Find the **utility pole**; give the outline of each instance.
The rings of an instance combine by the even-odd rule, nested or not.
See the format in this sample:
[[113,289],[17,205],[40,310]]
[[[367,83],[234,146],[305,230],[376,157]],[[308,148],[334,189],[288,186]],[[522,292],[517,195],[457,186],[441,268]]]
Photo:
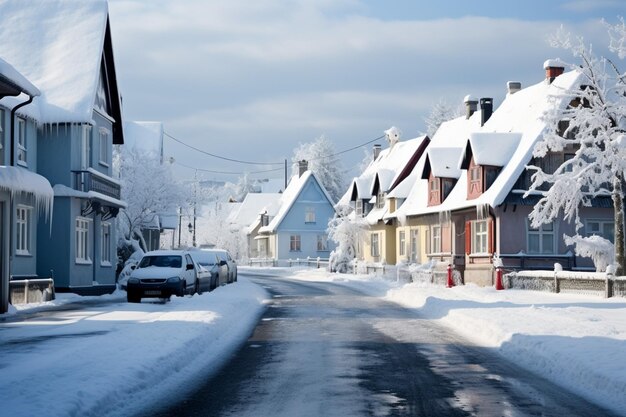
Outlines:
[[196,217],[197,195],[197,188],[198,184],[197,177],[197,169],[195,170],[194,179],[194,191],[193,212],[193,229],[192,246],[196,248]]

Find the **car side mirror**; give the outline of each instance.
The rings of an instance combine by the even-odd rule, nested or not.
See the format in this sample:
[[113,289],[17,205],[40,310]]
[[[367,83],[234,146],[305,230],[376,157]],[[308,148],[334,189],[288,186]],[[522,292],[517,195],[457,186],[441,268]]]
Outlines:
[[135,270],[137,267],[137,265],[131,265],[130,268],[131,270]]
[[186,266],[186,270],[190,270],[194,269],[194,268],[193,264],[187,264]]
[[225,260],[221,260],[219,264],[221,266],[227,265],[227,262]]

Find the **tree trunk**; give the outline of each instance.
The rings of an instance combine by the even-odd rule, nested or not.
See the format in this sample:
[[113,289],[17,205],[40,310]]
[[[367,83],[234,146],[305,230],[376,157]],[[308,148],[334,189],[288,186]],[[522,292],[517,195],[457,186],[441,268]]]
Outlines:
[[615,243],[615,250],[616,276],[623,276],[624,274],[625,259],[624,246],[624,213],[622,185],[623,182],[621,176],[616,176],[613,186],[613,191],[612,196],[614,208],[614,225],[615,229],[614,233]]

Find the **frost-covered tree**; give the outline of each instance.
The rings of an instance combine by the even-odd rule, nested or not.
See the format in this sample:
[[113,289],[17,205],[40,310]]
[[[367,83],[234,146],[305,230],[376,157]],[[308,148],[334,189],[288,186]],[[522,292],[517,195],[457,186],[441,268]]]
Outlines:
[[132,240],[137,240],[143,250],[147,249],[141,233],[141,227],[155,222],[158,214],[176,212],[177,207],[188,200],[188,193],[173,177],[170,165],[161,163],[160,158],[156,153],[132,148],[115,152],[114,162],[116,170],[120,173],[122,200],[127,203],[127,208],[121,211],[117,218],[117,226],[120,237],[128,244]]
[[242,202],[246,196],[250,192],[257,192],[256,180],[250,178],[249,174],[245,173],[240,177],[236,183],[227,183],[224,188],[228,192],[230,192],[230,198],[232,198],[238,202]]
[[[554,105],[543,115],[548,127],[534,149],[533,156],[540,158],[551,152],[574,152],[574,156],[567,160],[552,173],[543,172],[539,167],[529,167],[536,170],[529,193],[539,190],[545,183],[550,186],[533,209],[530,218],[534,227],[553,221],[562,212],[566,220],[575,221],[577,232],[583,226],[578,213],[581,207],[591,205],[591,199],[601,195],[611,195],[614,203],[615,223],[615,258],[618,274],[622,275],[624,271],[624,235],[623,186],[626,170],[626,76],[609,57],[599,56],[580,37],[574,41],[561,29],[551,40],[552,45],[570,50],[579,62],[570,67],[579,74],[578,81],[569,88],[563,88],[550,98]],[[620,24],[607,25],[610,38],[609,49],[623,59],[626,55],[626,32],[624,20],[620,18]]]
[[349,265],[357,256],[357,249],[358,242],[362,241],[365,237],[366,225],[364,218],[360,217],[355,217],[350,215],[353,210],[349,205],[338,205],[336,208],[336,215],[329,221],[328,228],[328,237],[336,243],[336,247],[331,253],[329,258],[330,270],[342,273],[348,272]]
[[432,137],[442,123],[455,118],[461,115],[461,111],[459,107],[455,107],[451,106],[442,98],[434,105],[429,114],[424,120],[426,124],[427,131],[426,134],[432,138]]
[[323,136],[312,142],[302,144],[294,150],[292,161],[297,167],[297,162],[303,160],[307,160],[309,170],[315,173],[320,182],[321,182],[336,203],[345,191],[346,183],[341,163],[336,154],[334,144]]

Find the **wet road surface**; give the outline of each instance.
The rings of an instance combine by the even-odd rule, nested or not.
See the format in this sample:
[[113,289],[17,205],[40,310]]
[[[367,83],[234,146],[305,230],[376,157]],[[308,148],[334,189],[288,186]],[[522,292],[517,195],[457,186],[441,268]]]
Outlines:
[[302,282],[270,277],[251,277],[253,281],[266,288],[273,299],[252,335],[221,371],[209,379],[199,382],[197,390],[169,408],[146,411],[145,416],[461,416],[609,416],[613,414],[585,401],[539,377],[520,368],[496,355],[492,350],[478,347],[431,321],[422,319],[415,312],[335,283]]

